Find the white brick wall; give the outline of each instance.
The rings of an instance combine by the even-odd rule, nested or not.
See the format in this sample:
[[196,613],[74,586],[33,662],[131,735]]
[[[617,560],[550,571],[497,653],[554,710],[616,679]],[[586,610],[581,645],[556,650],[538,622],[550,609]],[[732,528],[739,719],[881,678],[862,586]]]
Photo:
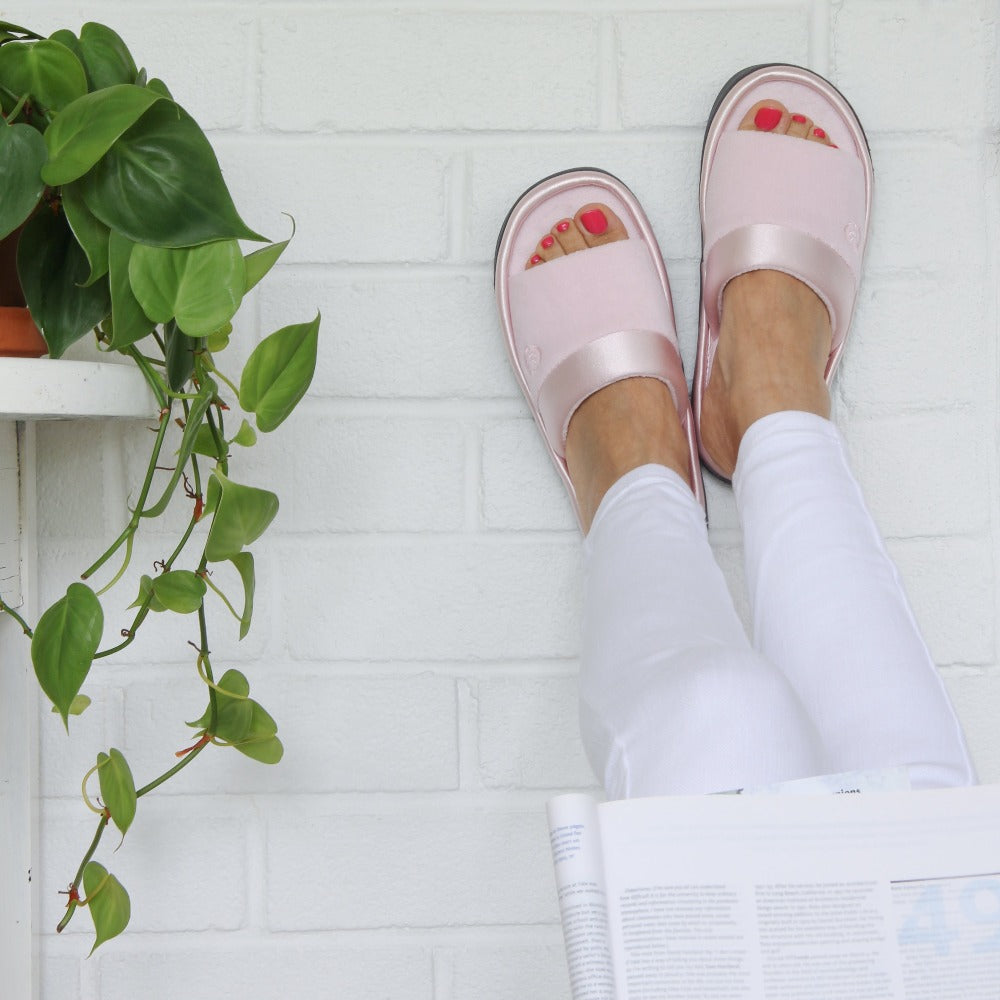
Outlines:
[[[323,311],[322,346],[314,389],[297,416],[246,463],[248,477],[282,494],[282,513],[261,547],[256,628],[241,645],[225,625],[215,641],[217,663],[242,666],[279,724],[287,759],[270,770],[218,749],[148,800],[113,864],[134,894],[133,929],[86,962],[82,935],[53,936],[61,897],[92,828],[74,790],[97,750],[121,745],[145,779],[189,739],[181,720],[199,715],[204,694],[172,632],[154,621],[149,640],[94,676],[95,704],[68,749],[57,718],[41,711],[43,999],[338,997],[350,1000],[560,1000],[568,995],[542,816],[549,793],[594,785],[575,731],[579,566],[574,522],[508,373],[492,309],[490,265],[497,229],[513,198],[542,174],[586,163],[618,172],[645,202],[670,267],[685,360],[693,359],[699,246],[695,186],[704,117],[724,79],[749,62],[777,59],[812,65],[841,83],[870,131],[878,182],[874,235],[855,333],[838,381],[836,405],[862,480],[965,725],[984,779],[1000,780],[997,547],[1000,536],[996,344],[1000,203],[994,154],[1000,121],[996,7],[992,0],[719,0],[542,0],[513,9],[504,0],[212,0],[2,3],[0,17],[48,30],[93,19],[110,22],[207,128],[248,222],[280,237],[293,213],[299,230],[286,259],[239,318],[239,335],[249,342],[278,325]],[[43,605],[122,516],[123,487],[149,434],[138,424],[45,426],[38,435]],[[710,483],[713,542],[742,608],[739,536],[728,491]],[[72,481],[103,484],[81,504]],[[136,558],[157,557],[155,536]]]

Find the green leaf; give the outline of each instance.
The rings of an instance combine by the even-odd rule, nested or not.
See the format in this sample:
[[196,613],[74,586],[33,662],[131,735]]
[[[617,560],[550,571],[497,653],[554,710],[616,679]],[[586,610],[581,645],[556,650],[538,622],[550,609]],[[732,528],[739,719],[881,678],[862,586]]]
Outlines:
[[[87,695],[78,694],[73,700],[69,707],[68,714],[74,716],[79,716],[91,705],[91,700]],[[54,705],[51,709],[52,714],[58,714],[59,710]]]
[[80,48],[85,69],[93,90],[113,87],[117,84],[134,84],[139,74],[135,62],[123,40],[111,29],[104,25],[94,22],[88,22],[82,27],[80,35]]
[[[219,711],[219,716],[215,734],[228,741],[243,738],[249,729],[252,713],[249,707],[249,682],[239,670],[231,669],[226,671],[217,683],[216,699]],[[187,723],[190,727],[206,731],[211,719],[211,703],[201,718],[193,722]],[[219,725],[224,730],[225,735],[219,732]]]
[[84,870],[83,884],[87,905],[94,923],[96,939],[90,955],[103,943],[120,934],[127,927],[130,917],[130,902],[128,894],[116,877],[112,875],[98,862],[89,861]]
[[210,427],[206,424],[202,424],[198,431],[193,451],[196,454],[200,454],[216,461],[219,459],[218,451],[215,439]]
[[257,434],[251,425],[244,419],[237,433],[231,441],[243,447],[251,447],[255,445],[257,441]]
[[39,175],[46,161],[47,153],[44,140],[41,134],[31,126],[22,124],[8,126],[0,115],[0,175],[3,179],[3,197],[0,201],[0,238],[5,237],[25,221],[38,203],[46,186]]
[[109,240],[110,230],[92,215],[80,196],[78,186],[71,184],[62,189],[62,206],[72,232],[87,258],[91,272],[84,285],[88,287],[109,271]]
[[165,608],[176,613],[185,614],[193,613],[200,608],[207,589],[205,581],[192,571],[184,570],[170,571],[152,579],[152,592]]
[[135,242],[164,247],[187,247],[223,239],[248,239],[262,242],[263,238],[248,228],[238,215],[209,142],[195,121],[179,105],[160,99],[118,141],[85,177],[84,196],[93,213],[112,229],[118,230]]
[[255,586],[255,568],[253,555],[249,552],[242,552],[234,556],[230,560],[239,572],[244,589],[244,608],[240,624],[240,639],[244,639],[250,628],[254,602]]
[[140,516],[147,517],[156,517],[163,513],[173,496],[175,488],[193,451],[199,428],[211,403],[217,392],[217,384],[210,378],[206,376],[202,381],[198,394],[190,403],[184,431],[178,451],[174,469],[170,479],[159,500],[152,506],[143,510]]
[[124,133],[134,125],[151,106],[163,98],[148,89],[129,84],[121,84],[108,89],[85,94],[64,109],[55,119],[46,132],[45,139],[50,159],[42,173],[43,178],[48,185],[57,186],[76,180],[92,168]]
[[241,407],[246,411],[255,413],[258,429],[267,433],[280,425],[306,393],[315,371],[320,317],[318,313],[312,322],[284,327],[265,338],[253,351],[244,368],[240,384],[239,398]]
[[252,712],[251,721],[246,734],[242,740],[234,743],[234,747],[243,754],[262,763],[277,764],[283,755],[283,746],[275,734],[277,727],[272,717],[255,700],[250,702]]
[[275,264],[289,244],[290,240],[286,240],[257,250],[245,257],[246,270],[246,282],[244,292],[249,292],[255,285],[259,283]]
[[190,338],[178,329],[176,322],[170,321],[165,327],[165,359],[168,385],[174,392],[181,392],[194,372],[196,352],[204,348],[204,340],[200,338]]
[[50,111],[59,111],[88,92],[88,85],[83,66],[71,50],[59,42],[47,39],[34,42],[10,43],[0,46],[0,76],[6,88],[20,96],[28,94]]
[[49,36],[50,40],[58,42],[62,44],[72,51],[82,65],[83,63],[83,54],[79,39],[73,32],[67,29],[60,29],[53,33]]
[[217,507],[206,543],[205,554],[208,560],[213,562],[231,560],[263,533],[278,511],[278,497],[270,491],[235,483],[216,470],[210,476],[208,490],[210,504],[217,498]]
[[157,322],[162,323],[175,319],[179,329],[189,336],[198,338],[207,336],[226,324],[235,314],[241,302],[245,280],[245,267],[238,243],[234,240],[225,240],[189,248],[175,249],[137,245],[130,260],[129,275],[132,288],[145,313]]
[[89,587],[81,583],[71,583],[65,595],[43,613],[35,629],[31,644],[31,657],[39,685],[58,710],[67,728],[70,709],[74,700],[87,676],[103,632],[103,613],[99,600]]
[[99,753],[97,759],[101,798],[111,815],[113,821],[123,835],[127,832],[136,812],[137,799],[134,780],[128,764],[119,750],[111,747],[110,754]]
[[212,333],[206,340],[206,345],[209,351],[213,353],[220,353],[228,347],[232,330],[231,323],[226,326]]
[[108,245],[109,261],[109,279],[112,310],[111,347],[116,350],[123,350],[147,336],[154,329],[155,323],[146,314],[133,292],[129,279],[129,263],[135,244],[117,232],[111,232]]
[[138,608],[147,603],[151,611],[158,612],[162,612],[167,609],[156,598],[153,592],[152,581],[152,577],[143,573],[140,580],[139,591],[137,598],[128,608]]
[[18,271],[26,301],[34,321],[44,336],[53,358],[61,357],[69,346],[97,326],[109,313],[111,304],[108,282],[102,278],[90,286],[84,286],[91,270],[86,256],[74,238],[63,213],[56,215],[49,211],[35,213],[22,232],[18,252]]
[[160,95],[168,100],[173,100],[172,95],[164,81],[158,78],[152,78],[145,84],[147,88]]

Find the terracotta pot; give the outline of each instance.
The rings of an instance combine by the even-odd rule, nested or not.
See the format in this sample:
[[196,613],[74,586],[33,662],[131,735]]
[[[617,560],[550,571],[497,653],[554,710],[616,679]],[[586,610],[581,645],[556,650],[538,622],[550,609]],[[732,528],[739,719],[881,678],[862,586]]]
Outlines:
[[0,241],[0,357],[39,357],[48,353],[48,348],[30,316],[17,278],[16,263],[17,246],[20,235],[20,228]]
[[9,307],[0,307],[0,357],[36,358],[48,353],[48,347],[34,323],[28,309],[24,307]]

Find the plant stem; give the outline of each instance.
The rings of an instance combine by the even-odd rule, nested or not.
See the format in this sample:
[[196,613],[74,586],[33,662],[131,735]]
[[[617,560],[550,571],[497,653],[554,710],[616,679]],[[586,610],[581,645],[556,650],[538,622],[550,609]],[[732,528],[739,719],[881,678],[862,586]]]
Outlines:
[[21,616],[0,598],[0,613],[6,613],[18,623],[22,629],[23,633],[29,638],[33,638],[33,632]]
[[85,868],[95,854],[110,819],[110,813],[105,811],[100,818],[95,835],[78,869],[70,888],[70,899],[67,905],[67,911],[57,926],[56,932],[61,933],[69,923],[78,905],[78,901],[75,897],[83,878]]

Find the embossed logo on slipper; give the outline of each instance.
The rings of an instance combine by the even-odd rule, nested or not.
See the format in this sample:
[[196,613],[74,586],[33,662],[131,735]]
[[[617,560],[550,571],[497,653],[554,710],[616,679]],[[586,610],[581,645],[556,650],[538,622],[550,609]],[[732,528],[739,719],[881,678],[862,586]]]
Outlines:
[[536,345],[527,345],[524,350],[524,358],[527,369],[531,372],[536,371],[541,361],[541,351]]
[[860,228],[856,223],[852,222],[845,227],[845,235],[847,240],[856,250],[860,249],[861,241],[861,233]]

